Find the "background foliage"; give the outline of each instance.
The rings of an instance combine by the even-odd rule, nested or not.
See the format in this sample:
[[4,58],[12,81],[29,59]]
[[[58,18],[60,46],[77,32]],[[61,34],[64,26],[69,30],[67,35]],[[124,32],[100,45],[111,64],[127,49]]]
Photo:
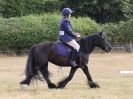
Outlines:
[[3,17],[13,17],[26,15],[33,14],[42,14],[45,12],[58,12],[64,7],[70,7],[75,11],[74,15],[78,17],[79,16],[86,16],[91,17],[91,18],[96,20],[96,22],[101,23],[115,22],[115,23],[120,21],[123,20],[123,21],[127,20],[133,16],[133,1],[131,0],[1,0],[0,3],[0,12]]
[[[115,22],[119,22],[121,20],[125,20],[129,19],[132,15],[133,10],[132,7],[133,9],[133,4],[132,0],[66,0],[66,3],[65,1],[64,6],[68,6],[72,8],[73,8],[73,11],[74,9],[76,15],[81,16],[88,16],[95,19],[98,22],[102,23]],[[63,1],[65,0],[61,0],[59,1]]]
[[58,4],[56,0],[1,0],[0,3],[0,12],[2,16],[6,18],[19,16],[23,16],[31,14],[43,14],[45,12],[56,12],[59,7],[60,7],[59,2]]
[[[7,19],[3,18],[0,18],[0,46],[1,44],[0,50],[19,50],[28,49],[34,44],[36,44],[42,42],[46,40],[52,41],[56,41],[58,37],[58,27],[60,16],[56,14],[46,14],[38,16],[32,15],[23,17],[15,18],[11,18]],[[94,32],[100,30],[101,27],[94,21],[86,17],[85,18],[81,18],[79,17],[78,19],[74,18],[72,18],[72,22],[74,30],[81,33],[81,35],[87,35],[92,32]]]
[[119,24],[113,23],[104,24],[103,27],[104,31],[108,34],[107,35],[110,39],[110,40],[113,44],[117,44],[121,43],[125,44],[131,42],[133,42],[133,27],[132,29],[133,25],[133,19],[131,19],[125,22],[121,21]]
[[64,7],[68,7],[72,8],[75,12],[74,13],[75,18],[72,18],[72,22],[74,30],[81,33],[83,35],[87,35],[88,33],[100,31],[103,29],[106,33],[112,44],[125,43],[133,42],[133,0],[0,0],[0,45],[1,45],[0,49],[4,50],[13,49],[18,50],[23,49],[27,49],[32,45],[46,40],[55,41],[58,36],[58,25],[60,17],[60,12]]

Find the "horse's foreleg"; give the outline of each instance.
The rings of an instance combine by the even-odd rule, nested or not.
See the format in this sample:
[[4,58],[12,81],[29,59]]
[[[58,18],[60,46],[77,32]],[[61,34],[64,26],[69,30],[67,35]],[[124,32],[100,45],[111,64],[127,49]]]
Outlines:
[[87,65],[85,65],[81,68],[87,77],[89,86],[91,87],[89,88],[99,88],[99,85],[97,83],[93,82],[92,78],[88,69]]
[[79,67],[72,67],[70,71],[69,76],[63,80],[59,82],[57,88],[64,88],[67,84],[73,77],[75,73],[78,68]]
[[42,74],[48,85],[48,88],[56,88],[56,85],[50,81],[49,76],[48,68],[48,64],[43,66],[39,69]]

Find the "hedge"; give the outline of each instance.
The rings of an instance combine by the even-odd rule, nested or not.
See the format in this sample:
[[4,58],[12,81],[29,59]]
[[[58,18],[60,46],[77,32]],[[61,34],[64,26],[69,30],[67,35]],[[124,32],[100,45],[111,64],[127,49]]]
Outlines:
[[110,23],[103,25],[104,30],[107,34],[107,35],[110,39],[110,41],[114,44],[118,44],[123,43],[124,44],[133,42],[133,19],[131,19],[125,22],[121,21],[121,22],[117,24],[115,23]]
[[[56,41],[58,37],[58,28],[60,17],[61,19],[60,15],[54,14],[43,14],[45,15],[41,15],[35,16],[37,15],[32,15],[15,18],[12,18],[14,17],[8,19],[0,17],[0,46],[1,44],[0,50],[23,50],[28,49],[34,44],[36,44],[47,40],[52,41]],[[85,17],[84,18],[78,17],[80,18],[73,18],[71,19],[73,26],[74,31],[81,33],[81,35],[86,35],[92,32],[100,31],[101,27],[100,25],[99,25],[89,18]]]
[[124,41],[127,42],[133,42],[133,19],[128,20],[125,24],[124,24],[121,26],[120,31],[121,32],[123,37],[124,37]]

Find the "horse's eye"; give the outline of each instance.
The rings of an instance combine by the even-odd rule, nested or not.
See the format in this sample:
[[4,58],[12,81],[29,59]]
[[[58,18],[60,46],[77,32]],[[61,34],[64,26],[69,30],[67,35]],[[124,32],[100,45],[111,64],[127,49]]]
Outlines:
[[105,41],[105,38],[101,39],[104,41]]

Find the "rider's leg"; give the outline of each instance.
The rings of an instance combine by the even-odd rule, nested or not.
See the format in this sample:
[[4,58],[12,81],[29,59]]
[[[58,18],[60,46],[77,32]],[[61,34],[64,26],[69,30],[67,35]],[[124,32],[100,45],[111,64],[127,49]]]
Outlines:
[[71,52],[70,56],[70,60],[69,61],[70,65],[74,67],[77,66],[76,61],[75,63],[77,50],[75,49],[74,48]]
[[77,52],[79,51],[80,47],[78,43],[74,40],[71,41],[67,43],[67,44],[72,47],[73,47],[74,50],[71,51],[70,60],[70,65],[74,66],[73,67],[77,66],[76,62],[75,61]]

